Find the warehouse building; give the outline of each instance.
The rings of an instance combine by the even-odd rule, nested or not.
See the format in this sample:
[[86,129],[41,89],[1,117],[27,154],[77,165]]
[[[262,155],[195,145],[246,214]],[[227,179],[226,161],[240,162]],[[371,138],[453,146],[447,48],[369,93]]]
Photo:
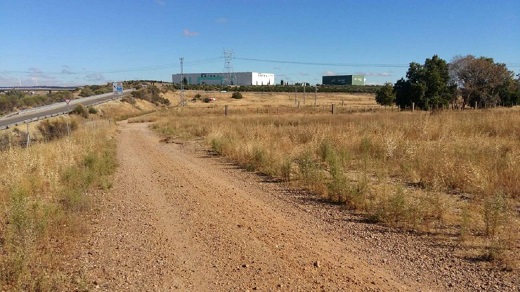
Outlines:
[[325,85],[365,85],[365,80],[364,75],[336,75],[334,76],[322,76],[322,84]]
[[172,74],[172,82],[175,84],[180,84],[182,79],[184,79],[185,84],[205,85],[275,85],[275,79],[274,74],[270,73],[246,72],[237,72],[232,74],[226,73],[187,73],[182,75],[180,74]]

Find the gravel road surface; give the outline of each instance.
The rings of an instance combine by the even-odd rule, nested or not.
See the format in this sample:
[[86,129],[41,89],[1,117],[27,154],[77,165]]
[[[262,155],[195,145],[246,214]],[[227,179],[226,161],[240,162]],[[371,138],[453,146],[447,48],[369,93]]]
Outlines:
[[99,202],[99,216],[91,219],[92,226],[76,260],[81,264],[90,289],[101,291],[255,291],[479,291],[519,291],[519,276],[517,272],[501,272],[456,256],[455,248],[448,243],[442,244],[426,235],[405,234],[379,225],[363,223],[340,206],[328,204],[298,190],[292,190],[268,178],[241,170],[191,143],[164,143],[143,124],[120,122],[118,137],[118,157],[120,165],[114,181],[114,188]]

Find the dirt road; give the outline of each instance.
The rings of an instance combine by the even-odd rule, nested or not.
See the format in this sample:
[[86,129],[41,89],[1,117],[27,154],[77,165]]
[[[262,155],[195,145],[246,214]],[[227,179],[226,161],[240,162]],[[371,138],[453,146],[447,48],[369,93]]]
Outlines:
[[118,157],[120,166],[116,176],[113,189],[100,206],[99,217],[93,219],[93,233],[89,235],[81,258],[88,281],[87,287],[107,291],[123,290],[136,291],[245,291],[249,290],[312,291],[424,291],[484,289],[493,290],[514,290],[517,283],[500,275],[486,276],[486,270],[474,267],[470,274],[464,273],[473,267],[450,255],[449,248],[433,247],[428,241],[389,231],[382,227],[358,222],[341,211],[339,206],[326,205],[311,197],[289,190],[267,178],[246,172],[226,163],[191,144],[162,143],[148,128],[148,124],[128,124],[122,121],[118,137]]

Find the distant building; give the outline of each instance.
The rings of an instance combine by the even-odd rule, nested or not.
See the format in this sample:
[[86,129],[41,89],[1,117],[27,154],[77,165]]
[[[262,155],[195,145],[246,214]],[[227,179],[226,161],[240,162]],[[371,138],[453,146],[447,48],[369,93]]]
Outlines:
[[[270,73],[246,72],[236,72],[230,76],[226,73],[190,73],[182,74],[186,84],[190,84],[201,85],[205,84],[208,85],[275,85],[275,79],[274,74]],[[175,84],[179,84],[182,82],[181,78],[181,74],[172,74],[172,82]]]
[[322,76],[322,84],[325,85],[365,85],[365,80],[364,75],[337,75],[335,76]]

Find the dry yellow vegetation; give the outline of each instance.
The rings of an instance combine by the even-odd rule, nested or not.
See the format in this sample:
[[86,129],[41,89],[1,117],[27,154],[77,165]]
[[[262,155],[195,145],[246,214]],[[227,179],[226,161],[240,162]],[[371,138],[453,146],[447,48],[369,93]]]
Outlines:
[[[364,213],[367,220],[418,231],[455,237],[465,249],[465,256],[482,260],[495,260],[510,268],[517,268],[520,261],[520,213],[520,144],[520,112],[518,108],[469,111],[419,112],[399,112],[379,107],[373,103],[373,96],[363,95],[330,94],[327,99],[323,97],[316,107],[312,103],[298,108],[290,94],[243,93],[244,100],[230,100],[229,92],[213,103],[204,104],[199,101],[165,114],[154,127],[164,135],[186,139],[202,137],[215,152],[232,160],[246,168],[278,177],[296,186],[305,188],[331,201],[344,203],[346,207]],[[330,115],[330,108],[323,108],[322,104],[338,104],[337,115]],[[230,106],[229,116],[224,116],[224,105]],[[189,92],[187,96],[194,96],[196,92]]]
[[[255,109],[285,107],[297,107],[299,103],[300,108],[312,106],[324,107],[328,110],[331,104],[340,105],[349,108],[353,109],[381,108],[376,102],[373,94],[358,94],[336,93],[321,93],[307,92],[304,97],[303,92],[293,93],[267,92],[242,92],[243,99],[235,99],[231,98],[233,92],[203,91],[192,90],[184,92],[184,96],[188,107],[205,108],[219,108],[228,105],[234,108],[247,109]],[[172,105],[176,105],[180,103],[180,90],[173,92],[168,92],[164,94],[165,98],[169,99]],[[200,95],[200,98],[213,98],[216,100],[208,103],[200,101],[193,101],[196,95]]]
[[71,280],[66,278],[60,269],[59,255],[66,252],[71,238],[81,233],[84,226],[78,215],[90,208],[88,191],[93,189],[108,189],[111,184],[110,175],[115,168],[115,144],[111,138],[115,129],[114,124],[106,120],[88,122],[64,138],[45,143],[34,143],[28,148],[12,147],[5,151],[0,152],[0,232],[0,290],[48,291],[63,288],[63,284]]

